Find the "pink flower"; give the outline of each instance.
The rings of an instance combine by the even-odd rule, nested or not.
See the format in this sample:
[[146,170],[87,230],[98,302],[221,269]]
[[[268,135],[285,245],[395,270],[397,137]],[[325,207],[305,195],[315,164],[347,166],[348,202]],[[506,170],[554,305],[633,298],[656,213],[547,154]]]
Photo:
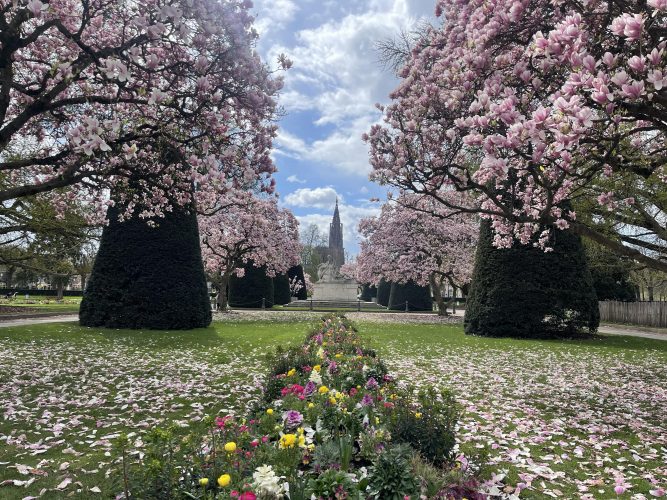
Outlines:
[[645,90],[643,81],[634,81],[630,84],[622,85],[623,94],[627,97],[631,99],[636,99],[643,95]]
[[37,18],[41,17],[42,11],[46,10],[47,6],[42,3],[41,1],[37,0],[30,0],[27,5],[28,10],[30,11],[33,16]]
[[657,10],[664,11],[662,12],[667,11],[667,0],[648,0],[647,3],[649,6]]
[[621,486],[620,484],[615,486],[614,490],[617,495],[619,495],[623,494],[626,490],[626,489],[622,484]]

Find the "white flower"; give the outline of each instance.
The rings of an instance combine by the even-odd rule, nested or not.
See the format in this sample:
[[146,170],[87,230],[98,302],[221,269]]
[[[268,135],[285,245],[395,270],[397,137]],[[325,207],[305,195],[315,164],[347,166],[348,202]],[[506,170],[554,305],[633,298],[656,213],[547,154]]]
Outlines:
[[309,379],[311,381],[317,385],[322,385],[322,379],[320,373],[315,370],[312,370]]
[[284,485],[280,483],[281,477],[277,476],[270,465],[261,465],[253,474],[253,486],[261,496],[267,496],[271,498],[282,498],[286,490]]

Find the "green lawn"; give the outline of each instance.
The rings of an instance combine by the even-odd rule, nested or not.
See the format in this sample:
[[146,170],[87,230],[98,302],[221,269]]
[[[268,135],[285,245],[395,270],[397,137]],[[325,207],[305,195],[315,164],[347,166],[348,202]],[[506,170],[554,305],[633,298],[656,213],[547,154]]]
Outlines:
[[11,314],[19,314],[23,312],[61,312],[65,314],[78,312],[81,300],[81,297],[64,297],[63,302],[56,302],[56,297],[50,297],[34,296],[27,300],[23,297],[18,297],[14,299],[0,299],[0,315]]
[[[460,326],[364,323],[358,326],[399,377],[417,383],[437,383],[452,387],[465,411],[459,430],[460,440],[490,447],[492,469],[498,474],[508,471],[503,481],[510,493],[520,482],[528,486],[521,498],[580,498],[614,498],[615,479],[631,486],[624,498],[640,493],[650,498],[651,478],[664,488],[667,483],[667,342],[623,337],[608,337],[582,342],[544,342],[471,338],[463,335]],[[139,451],[143,432],[153,425],[168,422],[185,426],[205,415],[235,411],[239,414],[257,397],[263,374],[263,354],[277,346],[300,342],[309,326],[307,322],[232,321],[193,332],[146,332],[86,329],[68,323],[0,329],[0,439],[0,484],[7,480],[33,481],[26,486],[0,485],[0,498],[20,499],[47,489],[45,497],[91,498],[91,488],[100,487],[103,498],[118,492],[108,475],[114,467],[109,449],[118,432],[129,432]],[[54,489],[70,480],[60,492]]]

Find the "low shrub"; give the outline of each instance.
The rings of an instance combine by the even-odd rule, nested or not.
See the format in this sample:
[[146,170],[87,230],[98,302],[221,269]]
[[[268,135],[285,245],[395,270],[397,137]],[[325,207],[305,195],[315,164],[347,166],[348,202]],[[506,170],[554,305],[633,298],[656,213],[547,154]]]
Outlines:
[[278,498],[302,499],[352,498],[403,499],[407,497],[438,498],[447,489],[463,492],[471,478],[460,469],[454,459],[455,439],[454,431],[459,411],[449,391],[431,388],[418,391],[401,385],[389,375],[384,364],[373,351],[365,348],[353,325],[344,318],[328,317],[309,335],[302,346],[278,351],[270,357],[264,397],[245,419],[226,414],[202,423],[202,427],[182,437],[158,431],[149,451],[139,463],[128,464],[127,453],[123,450],[124,487],[135,498],[214,498],[261,499]]

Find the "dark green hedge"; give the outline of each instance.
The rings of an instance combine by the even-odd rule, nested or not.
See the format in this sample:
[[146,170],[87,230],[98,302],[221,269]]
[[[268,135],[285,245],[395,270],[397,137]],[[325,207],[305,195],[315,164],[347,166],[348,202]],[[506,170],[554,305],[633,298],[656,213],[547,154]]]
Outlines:
[[387,280],[382,279],[377,287],[377,303],[383,306],[387,307],[389,304],[389,298],[391,290],[391,282],[385,281]]
[[388,308],[391,310],[405,311],[407,302],[407,307],[408,311],[433,311],[433,306],[430,287],[418,285],[411,280],[404,284],[400,283],[392,283],[390,289],[389,304]]
[[266,273],[266,266],[255,267],[253,261],[249,260],[244,266],[245,273],[243,277],[232,276],[229,288],[229,304],[231,307],[252,308],[260,308],[264,305],[269,309],[274,303],[274,295],[273,280]]
[[139,329],[189,329],[209,326],[211,319],[211,310],[203,264],[202,264],[197,221],[195,211],[175,210],[155,220],[157,227],[150,227],[145,220],[136,217],[123,222],[117,222],[118,208],[110,207],[108,213],[109,223],[103,230],[100,246],[80,307],[80,323],[84,326]]
[[373,285],[368,284],[364,284],[362,288],[362,291],[360,296],[360,300],[364,301],[369,302],[373,299],[372,298],[377,296],[377,287]]
[[464,324],[466,333],[485,336],[537,338],[567,337],[586,332],[595,332],[599,323],[599,312],[597,300],[581,239],[568,231],[554,230],[552,244],[554,251],[546,253],[538,248],[517,244],[508,249],[498,249],[492,246],[493,233],[489,221],[483,221],[481,228],[471,288],[467,300]]
[[273,277],[274,303],[277,305],[283,305],[288,304],[291,300],[291,296],[289,284],[289,277],[285,274],[280,274]]

